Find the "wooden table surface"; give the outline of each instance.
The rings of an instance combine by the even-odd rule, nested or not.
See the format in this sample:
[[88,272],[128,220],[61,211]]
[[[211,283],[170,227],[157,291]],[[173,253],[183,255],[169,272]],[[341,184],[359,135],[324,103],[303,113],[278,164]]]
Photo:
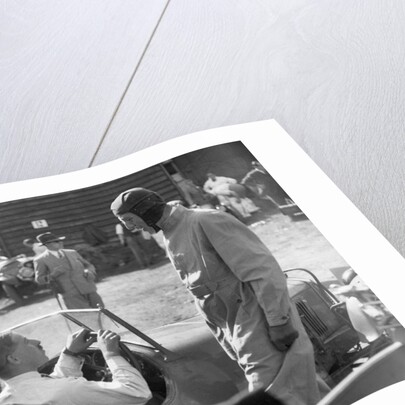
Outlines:
[[0,182],[4,183],[68,172],[100,164],[129,154],[168,139],[200,130],[266,119],[275,118],[298,143],[401,253],[405,254],[404,126],[405,113],[405,3],[400,0],[360,0],[353,2],[333,0],[64,0],[2,0],[0,12]]

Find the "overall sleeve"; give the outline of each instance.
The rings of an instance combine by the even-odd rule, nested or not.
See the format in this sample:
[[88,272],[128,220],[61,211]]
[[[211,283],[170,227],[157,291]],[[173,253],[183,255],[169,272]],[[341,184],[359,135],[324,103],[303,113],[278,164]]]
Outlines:
[[238,220],[225,213],[217,213],[203,217],[200,222],[202,229],[209,242],[234,275],[241,281],[250,284],[253,290],[270,326],[275,326],[285,324],[289,318],[290,303],[285,275],[274,257],[256,234]]
[[141,374],[124,359],[120,356],[115,356],[108,359],[107,363],[112,375],[112,382],[92,381],[88,381],[82,377],[81,369],[82,361],[78,358],[67,356],[62,354],[59,359],[54,372],[50,375],[55,378],[65,378],[66,384],[63,394],[68,395],[72,404],[89,404],[108,405],[117,404],[124,405],[145,404],[152,396],[150,389]]
[[123,227],[121,224],[117,224],[115,230],[116,230],[116,234],[121,244],[124,244],[125,242],[125,237]]

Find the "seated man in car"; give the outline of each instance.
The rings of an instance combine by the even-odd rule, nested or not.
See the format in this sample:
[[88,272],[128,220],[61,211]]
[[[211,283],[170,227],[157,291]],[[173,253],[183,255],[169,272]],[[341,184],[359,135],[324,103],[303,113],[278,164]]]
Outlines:
[[[21,335],[14,333],[0,335],[0,378],[4,381],[0,395],[0,404],[70,404],[74,405],[105,404],[144,404],[153,396],[146,382],[138,370],[130,365],[120,354],[119,349],[120,336],[110,331],[98,331],[97,338],[89,336],[88,330],[82,329],[68,337],[66,347],[62,352],[51,375],[42,375],[36,370],[49,360],[39,341],[26,338]],[[87,381],[82,375],[81,369],[84,359],[79,355],[88,348],[96,339],[100,349],[112,374],[112,382],[94,381]]]

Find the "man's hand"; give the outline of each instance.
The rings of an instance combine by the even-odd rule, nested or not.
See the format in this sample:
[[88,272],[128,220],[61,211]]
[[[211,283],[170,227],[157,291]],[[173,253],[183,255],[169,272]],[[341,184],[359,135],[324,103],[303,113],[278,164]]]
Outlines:
[[120,340],[120,336],[117,334],[108,330],[103,331],[99,329],[97,338],[99,347],[102,352],[106,361],[110,357],[120,355],[120,349],[119,344]]
[[67,350],[75,354],[81,353],[87,349],[92,343],[96,341],[96,337],[89,337],[89,329],[81,329],[68,337],[66,347]]
[[285,324],[277,326],[273,326],[269,327],[270,338],[272,342],[279,351],[287,351],[293,343],[298,337],[298,332],[293,326],[290,319]]

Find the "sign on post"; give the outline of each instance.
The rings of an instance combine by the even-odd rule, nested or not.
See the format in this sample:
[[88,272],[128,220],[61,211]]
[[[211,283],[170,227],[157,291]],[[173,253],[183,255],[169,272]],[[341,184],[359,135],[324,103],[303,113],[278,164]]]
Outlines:
[[32,227],[35,229],[43,228],[47,228],[48,227],[48,223],[47,222],[45,219],[43,219],[39,220],[31,221]]

